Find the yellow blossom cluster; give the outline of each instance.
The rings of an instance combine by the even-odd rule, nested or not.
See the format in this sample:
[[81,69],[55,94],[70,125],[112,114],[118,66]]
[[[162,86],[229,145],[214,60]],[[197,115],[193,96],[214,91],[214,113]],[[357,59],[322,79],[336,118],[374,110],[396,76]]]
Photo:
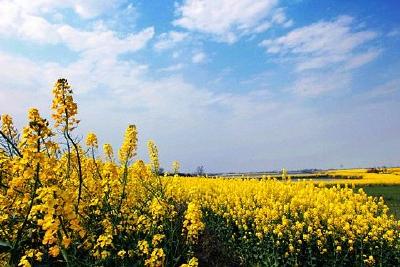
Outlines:
[[124,139],[123,143],[119,151],[119,158],[121,163],[125,164],[132,158],[136,155],[137,141],[137,133],[136,126],[134,125],[129,125],[125,132]]
[[89,133],[86,138],[86,145],[89,147],[98,148],[98,142],[96,134],[92,133]]
[[114,158],[114,154],[113,149],[111,145],[112,144],[104,144],[103,146],[103,150],[105,157],[106,155],[106,160],[110,161],[111,162],[112,162]]
[[198,239],[199,234],[203,229],[204,231],[204,224],[202,220],[202,215],[201,206],[197,203],[192,201],[188,205],[187,209],[185,213],[183,225],[183,231],[185,235],[186,233],[187,241],[190,243],[195,243]]
[[5,136],[7,136],[10,140],[14,140],[16,139],[18,134],[17,130],[14,125],[13,120],[11,116],[7,114],[3,114],[1,117],[1,129]]
[[72,90],[66,79],[58,79],[53,88],[53,101],[52,106],[53,112],[52,117],[55,122],[55,127],[61,126],[63,131],[72,131],[80,121],[76,119],[77,112],[78,114],[77,108],[77,104],[74,102]]
[[189,261],[188,263],[184,264],[183,264],[179,267],[197,267],[198,265],[198,259],[196,257],[192,257]]

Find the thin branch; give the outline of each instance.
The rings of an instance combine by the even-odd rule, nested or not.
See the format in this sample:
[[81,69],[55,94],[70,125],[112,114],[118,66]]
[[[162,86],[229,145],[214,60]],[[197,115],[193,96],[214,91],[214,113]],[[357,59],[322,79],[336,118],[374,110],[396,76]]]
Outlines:
[[69,134],[67,131],[66,134],[67,137],[71,142],[76,152],[77,157],[78,169],[79,184],[78,193],[77,207],[75,208],[78,210],[81,198],[83,182],[83,176],[82,171],[81,160],[79,151],[79,147]]
[[18,156],[22,158],[23,156],[22,154],[14,143],[0,130],[0,135],[5,139],[8,144],[10,144],[15,151],[18,155]]

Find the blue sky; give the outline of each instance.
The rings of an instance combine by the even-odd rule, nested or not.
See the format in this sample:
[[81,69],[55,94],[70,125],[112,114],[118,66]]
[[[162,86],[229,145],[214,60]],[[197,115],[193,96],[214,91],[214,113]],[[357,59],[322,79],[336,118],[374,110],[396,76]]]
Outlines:
[[152,138],[158,144],[162,166],[169,170],[172,160],[179,160],[184,171],[194,171],[198,165],[204,165],[206,171],[249,171],[281,169],[356,167],[365,166],[400,165],[400,4],[396,1],[236,0],[131,1],[123,0],[101,1],[0,0],[0,114],[9,113],[14,117],[19,127],[23,126],[28,108],[34,106],[40,108],[45,117],[50,115],[51,87],[58,77],[66,77],[73,87],[79,107],[79,117],[82,121],[77,134],[83,136],[89,131],[96,131],[101,141],[119,145],[125,128],[130,123],[137,124],[139,131],[139,157],[147,159],[145,141]]

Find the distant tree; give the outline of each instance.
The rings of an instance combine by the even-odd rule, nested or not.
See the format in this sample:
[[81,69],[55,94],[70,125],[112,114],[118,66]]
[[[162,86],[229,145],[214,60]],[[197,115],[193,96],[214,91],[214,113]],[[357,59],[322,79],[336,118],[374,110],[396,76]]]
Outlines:
[[200,165],[202,166],[198,166],[196,170],[196,174],[199,176],[204,176],[205,172],[204,170],[204,166]]

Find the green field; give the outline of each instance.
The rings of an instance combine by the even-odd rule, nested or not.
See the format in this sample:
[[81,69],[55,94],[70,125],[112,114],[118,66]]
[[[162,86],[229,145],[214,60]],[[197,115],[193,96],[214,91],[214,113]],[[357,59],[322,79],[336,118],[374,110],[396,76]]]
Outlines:
[[400,185],[387,185],[389,186],[380,185],[374,186],[376,185],[373,185],[369,186],[362,186],[363,190],[369,195],[378,197],[382,196],[383,197],[385,202],[388,206],[392,214],[393,214],[398,218],[396,219],[400,219]]

